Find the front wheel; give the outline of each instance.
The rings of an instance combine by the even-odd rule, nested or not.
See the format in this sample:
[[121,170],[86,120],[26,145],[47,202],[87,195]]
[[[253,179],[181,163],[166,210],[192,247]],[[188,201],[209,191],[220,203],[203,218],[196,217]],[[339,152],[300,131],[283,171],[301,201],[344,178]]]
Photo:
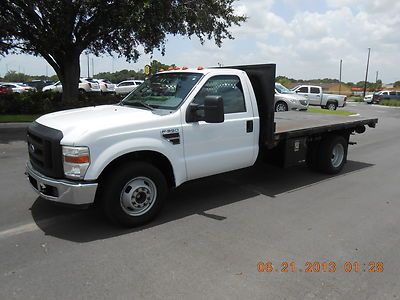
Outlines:
[[288,105],[284,102],[278,102],[275,106],[275,112],[281,112],[288,111]]
[[105,215],[113,222],[129,227],[139,226],[152,220],[160,210],[168,191],[166,179],[160,170],[148,163],[142,162],[131,162],[117,167],[110,171],[101,182],[100,199]]

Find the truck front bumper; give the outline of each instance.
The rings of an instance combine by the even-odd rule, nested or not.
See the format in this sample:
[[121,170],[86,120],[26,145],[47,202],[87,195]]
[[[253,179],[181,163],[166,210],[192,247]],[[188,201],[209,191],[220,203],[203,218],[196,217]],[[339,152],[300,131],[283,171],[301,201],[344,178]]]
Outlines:
[[54,179],[47,177],[33,169],[29,161],[26,166],[26,174],[31,185],[35,192],[44,199],[56,202],[74,205],[86,205],[94,202],[96,192],[98,184],[96,183],[85,183],[59,179]]

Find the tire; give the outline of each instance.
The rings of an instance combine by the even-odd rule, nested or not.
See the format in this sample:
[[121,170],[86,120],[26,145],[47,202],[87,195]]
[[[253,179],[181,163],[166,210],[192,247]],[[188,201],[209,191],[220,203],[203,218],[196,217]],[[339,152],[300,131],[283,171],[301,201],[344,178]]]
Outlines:
[[100,200],[104,214],[113,222],[128,227],[133,227],[145,224],[153,219],[161,209],[168,191],[167,182],[161,171],[149,163],[132,161],[128,163],[122,164],[110,171],[104,178],[101,183]]
[[326,109],[331,110],[336,110],[338,105],[337,104],[336,102],[328,102],[326,106]]
[[318,166],[318,170],[324,173],[331,174],[336,174],[340,172],[346,162],[347,158],[348,143],[346,139],[342,136],[334,135],[322,140],[319,146],[317,162]]
[[79,93],[81,94],[85,94],[87,92],[83,89],[79,89]]
[[276,103],[275,108],[275,112],[279,112],[288,111],[288,105],[284,102],[280,101]]

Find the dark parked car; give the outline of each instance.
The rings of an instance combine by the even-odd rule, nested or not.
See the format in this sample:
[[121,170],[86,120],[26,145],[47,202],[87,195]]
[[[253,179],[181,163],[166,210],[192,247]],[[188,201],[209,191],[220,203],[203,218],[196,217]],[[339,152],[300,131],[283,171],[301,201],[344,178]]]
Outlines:
[[379,103],[382,100],[400,100],[400,91],[382,91],[373,95],[373,102]]
[[40,91],[44,88],[43,87],[50,85],[54,83],[53,81],[43,80],[31,80],[33,81],[25,82],[23,83],[34,88],[35,88],[39,91]]

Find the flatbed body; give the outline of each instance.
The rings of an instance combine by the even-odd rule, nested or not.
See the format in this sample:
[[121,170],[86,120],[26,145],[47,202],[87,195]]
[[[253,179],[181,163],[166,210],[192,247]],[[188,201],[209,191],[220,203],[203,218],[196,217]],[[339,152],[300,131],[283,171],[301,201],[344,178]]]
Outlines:
[[379,120],[376,118],[369,118],[358,116],[347,116],[315,113],[295,111],[275,113],[275,127],[274,140],[281,140],[298,137],[309,136],[315,134],[327,133],[335,131],[339,131],[352,129],[364,126],[374,127]]

